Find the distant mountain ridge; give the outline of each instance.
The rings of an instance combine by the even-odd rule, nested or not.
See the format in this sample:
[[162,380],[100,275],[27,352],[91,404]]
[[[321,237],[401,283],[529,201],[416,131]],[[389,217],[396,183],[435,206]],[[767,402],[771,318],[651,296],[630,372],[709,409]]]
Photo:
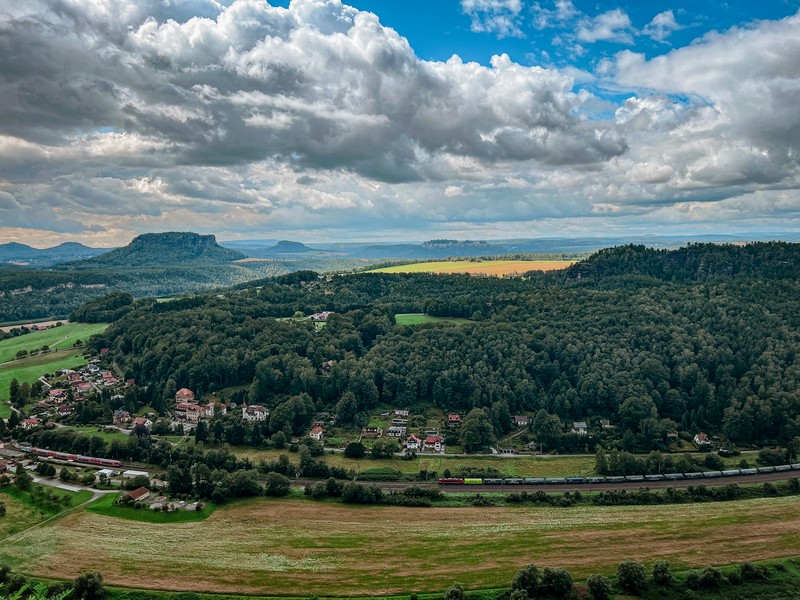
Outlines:
[[60,262],[73,261],[100,255],[108,252],[109,248],[94,248],[75,242],[65,242],[53,247],[41,249],[15,242],[0,244],[0,263],[23,264],[33,266],[48,266]]
[[206,263],[213,264],[231,262],[245,257],[244,253],[217,245],[215,235],[204,235],[188,232],[145,233],[136,237],[128,245],[93,258],[68,263],[62,266],[68,268],[137,267]]

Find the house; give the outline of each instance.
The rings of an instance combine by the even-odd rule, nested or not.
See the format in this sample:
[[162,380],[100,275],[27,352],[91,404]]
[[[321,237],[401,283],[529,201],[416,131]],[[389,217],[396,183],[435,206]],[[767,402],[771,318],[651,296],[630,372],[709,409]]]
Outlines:
[[149,418],[145,417],[136,417],[133,421],[133,427],[142,426],[149,430],[152,426],[152,422]]
[[62,402],[67,396],[67,391],[63,389],[59,388],[53,388],[48,391],[48,395],[51,401],[55,402],[57,404]]
[[699,446],[706,445],[710,445],[711,441],[707,434],[700,432],[695,435],[693,439],[695,444]]
[[326,321],[332,313],[332,311],[321,311],[323,312],[312,314],[309,318],[313,321],[322,322]]
[[82,381],[83,379],[82,375],[79,373],[72,371],[67,374],[68,381],[70,384],[74,384]]
[[321,372],[324,377],[330,376],[333,367],[335,363],[334,359],[321,362]]
[[148,498],[151,492],[148,488],[144,487],[140,487],[127,493],[127,497],[131,498],[135,502],[140,502]]
[[125,425],[129,423],[133,419],[130,413],[124,410],[118,409],[113,414],[113,421],[114,425]]
[[242,405],[242,415],[243,419],[253,422],[264,421],[269,417],[270,411],[265,407],[257,405],[248,406],[245,402]]
[[408,419],[395,418],[390,422],[394,425],[399,426],[407,426],[408,422]]
[[406,448],[409,450],[417,450],[420,448],[421,442],[419,438],[413,434],[407,438],[406,443]]
[[122,473],[122,478],[133,478],[143,476],[149,478],[149,473],[143,471],[133,470],[127,470]]
[[410,413],[409,409],[395,409],[394,412],[395,416],[402,417],[408,417]]
[[101,356],[105,356],[109,353],[110,349],[108,348],[101,348],[100,350],[100,354]]
[[609,419],[600,419],[600,424],[603,429],[612,429],[615,427],[611,424]]
[[443,448],[443,440],[441,436],[429,436],[424,439],[423,445],[423,450],[441,452]]
[[386,431],[387,437],[405,437],[407,430],[407,428],[402,426],[389,426]]
[[513,417],[514,423],[516,427],[528,427],[529,423],[529,419],[527,415],[518,415]]
[[318,426],[316,426],[311,429],[309,436],[313,439],[317,441],[321,441],[323,437],[323,431],[322,427]]
[[447,426],[453,428],[457,428],[461,426],[462,422],[461,415],[454,413],[450,413],[447,418]]
[[86,382],[82,381],[73,385],[74,388],[77,394],[83,395],[93,390],[93,386],[91,382]]
[[21,427],[24,429],[33,429],[41,424],[40,420],[36,418],[25,418],[21,423]]
[[128,388],[133,387],[135,384],[135,379],[131,378],[128,378],[125,383],[125,387]]
[[7,462],[4,460],[0,459],[0,475],[4,474],[7,472],[8,468]]
[[74,406],[70,405],[60,405],[56,410],[57,415],[62,416],[66,416],[70,414],[74,411]]
[[382,437],[383,433],[383,429],[379,427],[366,427],[362,429],[362,437],[369,438],[378,438]]
[[109,371],[104,371],[100,374],[104,385],[109,386],[114,386],[118,384],[119,380]]
[[[191,422],[196,423],[205,415],[206,411],[205,407],[202,407],[198,405],[188,405],[184,412],[185,417],[187,421]],[[212,409],[212,415],[213,413],[213,407]]]
[[195,395],[193,391],[187,388],[182,388],[177,391],[175,395],[175,399],[176,403],[195,403]]
[[580,435],[588,435],[588,427],[586,422],[573,422],[572,433]]

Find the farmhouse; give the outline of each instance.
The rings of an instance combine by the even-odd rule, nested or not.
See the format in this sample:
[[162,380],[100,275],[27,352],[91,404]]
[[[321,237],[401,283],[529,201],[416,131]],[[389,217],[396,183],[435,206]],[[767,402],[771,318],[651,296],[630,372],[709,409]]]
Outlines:
[[693,437],[694,441],[698,446],[705,445],[710,445],[711,441],[707,435],[707,434],[700,432]]
[[405,437],[407,430],[407,428],[403,426],[389,426],[386,431],[387,437]]
[[152,425],[152,421],[146,417],[136,417],[133,422],[133,427],[142,426],[148,429],[150,429]]
[[317,441],[321,441],[323,437],[323,428],[319,426],[315,426],[310,430],[309,436],[313,439]]
[[406,448],[409,450],[415,450],[419,449],[421,444],[420,439],[416,436],[412,434],[407,438],[406,443]]
[[394,412],[395,416],[402,417],[408,417],[410,413],[409,409],[395,409]]
[[70,405],[60,405],[56,410],[57,415],[61,416],[65,416],[71,414],[74,410],[74,406]]
[[74,384],[73,386],[75,390],[79,395],[83,395],[93,390],[93,386],[91,382],[80,381]]
[[193,391],[187,388],[182,388],[175,393],[175,399],[176,403],[195,403],[195,395]]
[[309,318],[313,321],[326,321],[332,313],[332,311],[321,311],[323,312],[311,314]]
[[132,420],[132,416],[129,412],[120,409],[115,411],[113,415],[113,423],[118,426],[128,424]]
[[448,415],[447,421],[448,427],[457,428],[461,426],[462,422],[461,415],[454,413]]
[[366,427],[362,429],[362,437],[369,438],[378,438],[382,437],[383,433],[383,429],[379,427]]
[[67,398],[67,391],[63,389],[59,388],[53,388],[48,391],[48,395],[51,401],[58,403],[62,402],[63,400]]
[[529,424],[529,420],[528,416],[524,415],[518,415],[513,417],[515,426],[518,427],[527,427]]
[[28,418],[21,421],[21,425],[23,429],[32,429],[40,425],[41,421],[37,418]]
[[150,490],[145,487],[140,487],[125,494],[135,502],[140,502],[148,498],[150,494]]

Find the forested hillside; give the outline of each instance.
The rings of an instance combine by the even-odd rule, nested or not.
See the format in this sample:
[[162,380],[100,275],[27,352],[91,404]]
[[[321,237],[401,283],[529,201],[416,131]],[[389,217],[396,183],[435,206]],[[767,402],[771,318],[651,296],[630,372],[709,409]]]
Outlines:
[[[248,385],[247,399],[273,408],[272,431],[302,431],[310,420],[307,399],[336,411],[340,422],[352,422],[380,402],[402,405],[431,404],[463,412],[475,407],[486,408],[495,428],[508,428],[508,414],[542,410],[565,419],[609,418],[625,449],[646,450],[663,446],[669,431],[721,433],[739,444],[790,439],[800,434],[800,291],[796,271],[785,266],[797,263],[799,247],[786,244],[757,244],[750,247],[694,246],[676,254],[631,247],[609,250],[573,268],[570,276],[550,275],[512,279],[455,276],[358,274],[322,279],[307,271],[231,292],[135,309],[109,328],[94,347],[109,347],[116,362],[141,384],[149,384],[164,408],[177,388],[188,386],[200,394],[241,384]],[[396,327],[393,314],[411,312],[466,317],[474,322],[460,326],[441,324]],[[315,328],[311,322],[274,319],[332,309],[326,328]],[[335,361],[330,374],[323,374],[322,362]]]

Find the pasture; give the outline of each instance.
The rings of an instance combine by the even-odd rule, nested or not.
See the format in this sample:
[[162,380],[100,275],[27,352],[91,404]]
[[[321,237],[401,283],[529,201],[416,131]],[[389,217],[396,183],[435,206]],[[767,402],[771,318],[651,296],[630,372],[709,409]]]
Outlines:
[[551,261],[501,260],[490,260],[488,261],[454,261],[426,262],[398,265],[371,270],[370,273],[426,273],[455,274],[462,273],[478,275],[490,275],[499,276],[520,274],[534,270],[547,271],[564,269],[572,265],[574,261],[555,260]]
[[443,322],[457,324],[463,324],[468,323],[471,321],[463,318],[443,317],[438,317],[426,315],[422,313],[405,313],[403,314],[395,314],[396,325],[413,325],[429,323],[441,323]]
[[70,347],[79,339],[85,343],[92,335],[101,333],[107,328],[107,324],[68,323],[59,327],[54,327],[46,330],[34,332],[0,341],[0,364],[14,359],[18,351],[23,350],[27,351],[38,350],[46,345],[52,350]]
[[416,591],[442,591],[456,579],[470,589],[505,587],[515,571],[526,564],[567,567],[579,579],[597,571],[611,575],[621,560],[631,558],[650,563],[656,559],[668,559],[676,568],[795,556],[800,539],[800,505],[793,497],[723,503],[664,506],[545,508],[535,507],[447,508],[358,507],[306,500],[254,499],[219,508],[202,522],[150,524],[146,527],[131,526],[131,522],[82,510],[0,543],[0,560],[23,572],[45,577],[72,578],[87,570],[102,572],[108,583],[139,588],[279,595],[326,596],[380,595]]
[[51,373],[61,369],[72,368],[86,364],[87,360],[82,355],[82,348],[63,352],[51,352],[10,362],[0,365],[0,417],[9,417],[10,409],[4,401],[8,399],[11,380],[15,378],[20,382],[27,382],[31,383],[46,373]]

